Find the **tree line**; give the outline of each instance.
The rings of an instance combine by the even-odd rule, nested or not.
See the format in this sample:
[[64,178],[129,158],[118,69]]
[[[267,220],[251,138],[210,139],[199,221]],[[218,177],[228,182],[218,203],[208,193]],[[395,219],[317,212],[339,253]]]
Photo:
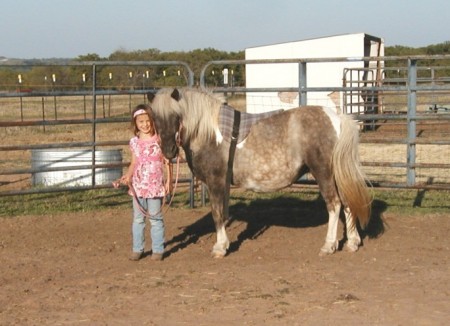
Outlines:
[[[157,49],[152,49],[129,51],[121,49],[114,52],[107,57],[102,57],[94,53],[79,56],[75,59],[24,60],[17,64],[0,66],[0,91],[18,91],[87,90],[92,87],[92,70],[90,66],[76,65],[77,62],[124,61],[179,61],[187,63],[194,73],[195,79],[194,83],[198,84],[201,70],[209,61],[230,60],[245,60],[245,51],[233,52],[220,51],[212,48],[198,49],[186,52],[179,51],[163,52]],[[114,89],[119,90],[156,88],[166,86],[186,86],[188,75],[183,66],[106,66],[98,65],[96,72],[96,87],[100,89]],[[234,86],[245,86],[245,67],[241,65],[217,65],[209,68],[205,75],[207,86],[222,86],[224,79],[222,74],[225,67],[229,73],[228,83]],[[417,48],[396,45],[385,48],[385,56],[393,56],[435,55],[450,54],[450,40],[443,43]],[[399,61],[386,61],[386,67],[396,67],[406,64]],[[446,60],[440,60],[439,64],[450,68],[450,63]],[[439,73],[448,75],[448,71],[444,70]]]
[[[184,66],[168,65],[145,65],[139,66],[133,65],[113,66],[101,65],[100,62],[113,61],[115,62],[150,61],[166,62],[171,61],[185,62],[194,72],[195,79],[194,83],[198,84],[201,70],[207,62],[219,60],[239,60],[244,59],[245,55],[243,51],[239,52],[227,52],[209,48],[195,50],[188,52],[162,52],[157,49],[138,50],[134,51],[118,50],[107,57],[102,57],[94,53],[79,56],[73,60],[59,59],[13,61],[11,65],[0,66],[0,91],[9,91],[18,90],[22,92],[31,91],[49,91],[66,90],[79,91],[91,89],[93,80],[92,66],[81,65],[82,62],[99,62],[96,68],[96,87],[100,89],[126,90],[133,89],[143,89],[163,87],[167,85],[174,86],[186,86],[188,82],[188,73]],[[208,70],[205,76],[207,84],[211,86],[220,86],[224,83],[222,73],[224,68],[228,69],[231,81],[236,86],[243,86],[245,82],[245,67],[241,65],[217,65]]]
[[[416,48],[397,45],[385,48],[385,56],[413,56],[450,55],[450,40],[442,43]],[[420,60],[420,65],[426,67],[433,67],[438,68],[434,71],[435,75],[435,78],[450,76],[450,60],[444,60],[434,61],[426,59]],[[405,66],[407,62],[398,60],[385,61],[385,66],[388,68],[395,68]],[[423,70],[418,72],[418,77],[428,77],[429,72]],[[395,70],[391,70],[386,72],[386,77],[395,77]]]

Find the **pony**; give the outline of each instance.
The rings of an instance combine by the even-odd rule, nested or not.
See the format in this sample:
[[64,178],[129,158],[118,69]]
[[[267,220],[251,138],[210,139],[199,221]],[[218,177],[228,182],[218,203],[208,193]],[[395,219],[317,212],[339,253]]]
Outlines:
[[[371,198],[366,180],[361,168],[358,151],[359,139],[359,126],[350,116],[339,114],[322,106],[301,106],[296,108],[259,116],[241,112],[237,115],[237,110],[227,105],[224,99],[205,89],[187,88],[163,88],[154,93],[147,93],[157,131],[160,137],[163,154],[169,159],[175,158],[182,146],[189,167],[195,176],[207,186],[216,231],[216,242],[213,246],[212,256],[218,258],[225,257],[230,244],[225,228],[228,217],[229,194],[230,184],[257,192],[271,192],[290,186],[309,171],[315,179],[328,211],[328,228],[324,244],[321,248],[319,254],[326,255],[334,253],[338,248],[337,230],[340,214],[343,208],[345,219],[346,250],[356,252],[361,244],[358,225],[363,228],[369,223]],[[236,130],[236,123],[231,136],[221,122],[227,109],[242,121],[254,117],[259,119],[246,125],[250,125],[247,131]],[[235,136],[238,132],[241,138]]]

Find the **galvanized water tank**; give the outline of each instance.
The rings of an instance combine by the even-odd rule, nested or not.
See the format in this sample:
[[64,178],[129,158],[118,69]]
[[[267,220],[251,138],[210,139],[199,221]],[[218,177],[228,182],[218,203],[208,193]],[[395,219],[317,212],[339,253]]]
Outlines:
[[[32,169],[36,171],[42,170],[42,172],[36,172],[32,174],[32,186],[60,186],[65,187],[88,186],[92,186],[92,169],[76,169],[76,167],[92,165],[92,150],[52,150],[46,149],[44,150],[32,150],[31,157],[31,161]],[[110,168],[97,168],[95,171],[95,185],[106,185],[121,177],[122,173],[122,166]],[[122,164],[122,149],[115,149],[113,150],[101,150],[95,151],[95,164]],[[44,170],[59,168],[59,171],[46,171]],[[74,169],[69,168],[74,166]]]

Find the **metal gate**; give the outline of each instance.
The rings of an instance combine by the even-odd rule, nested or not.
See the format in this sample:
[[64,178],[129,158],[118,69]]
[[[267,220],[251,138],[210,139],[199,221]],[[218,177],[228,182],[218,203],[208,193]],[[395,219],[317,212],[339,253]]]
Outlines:
[[[271,94],[291,100],[293,106],[304,105],[318,93],[328,93],[337,95],[337,100],[324,104],[352,115],[361,123],[361,151],[362,163],[372,185],[385,187],[450,189],[450,56],[424,56],[418,57],[346,58],[312,59],[211,61],[204,66],[200,74],[200,86],[225,95],[230,105],[246,111],[246,95],[250,92],[264,95]],[[7,87],[0,86],[0,134],[3,140],[0,149],[0,196],[40,192],[49,192],[110,187],[97,184],[94,174],[101,169],[124,167],[130,162],[125,156],[122,163],[111,163],[99,162],[94,154],[91,161],[81,165],[34,167],[30,164],[32,152],[38,150],[88,150],[94,153],[99,150],[127,148],[128,140],[128,116],[132,107],[146,100],[146,93],[162,87],[192,87],[194,78],[192,70],[187,64],[180,62],[82,62],[61,67],[42,65],[43,72],[58,68],[76,72],[79,76],[77,87],[72,87],[70,74],[59,83],[59,74],[42,76],[43,84],[33,89],[26,88],[23,82],[35,66],[12,67],[0,64],[0,70],[6,70],[21,78]],[[297,84],[287,87],[272,87],[250,88],[231,78],[237,66],[294,64],[298,78]],[[342,70],[341,87],[330,86],[310,87],[307,83],[308,66],[324,63],[351,62],[361,61],[362,69]],[[70,170],[76,169],[91,170],[91,185],[63,187],[41,187],[32,184],[33,175],[37,173]],[[363,67],[365,61],[383,61],[381,77]],[[220,70],[222,81],[211,81],[211,72]],[[118,74],[124,77],[119,81],[115,81]],[[152,68],[157,78],[148,73]],[[310,183],[314,180],[299,180]],[[349,78],[350,71],[354,77]]]

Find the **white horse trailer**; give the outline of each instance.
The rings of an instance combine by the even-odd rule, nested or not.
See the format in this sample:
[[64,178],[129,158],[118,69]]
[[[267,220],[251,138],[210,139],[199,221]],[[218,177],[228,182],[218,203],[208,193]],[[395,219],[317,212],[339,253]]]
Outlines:
[[[364,33],[357,33],[319,38],[307,40],[262,46],[245,49],[245,60],[300,59],[353,58],[352,60],[337,62],[307,62],[306,87],[356,87],[378,85],[381,81],[383,62],[375,60],[369,62],[356,59],[364,57],[384,57],[384,40]],[[246,64],[246,88],[297,88],[299,84],[299,65],[295,63],[261,63],[261,64]],[[363,94],[359,92],[328,92],[319,91],[307,93],[307,105],[319,105],[350,113],[363,113],[367,111],[368,98],[372,101],[377,98],[376,94]],[[247,113],[257,113],[280,109],[287,109],[299,106],[299,92],[248,92],[246,95]],[[372,109],[376,104],[372,104]]]

